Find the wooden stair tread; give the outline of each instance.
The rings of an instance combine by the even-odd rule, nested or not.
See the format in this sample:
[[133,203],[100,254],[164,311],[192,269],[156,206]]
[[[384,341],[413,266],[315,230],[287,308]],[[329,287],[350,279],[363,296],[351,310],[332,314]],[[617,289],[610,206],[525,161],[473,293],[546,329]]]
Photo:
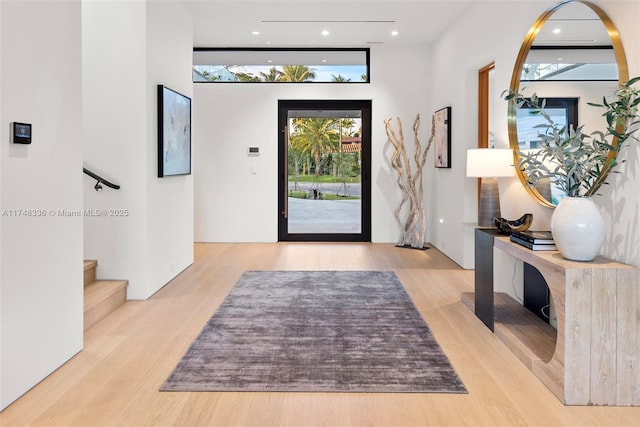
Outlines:
[[98,280],[86,286],[84,292],[84,310],[85,312],[108,298],[112,295],[125,289],[128,285],[128,280]]
[[84,271],[86,271],[92,268],[98,267],[97,266],[97,260],[84,260],[83,265],[84,263]]
[[84,274],[83,283],[84,287],[88,286],[96,280],[97,260],[84,260]]
[[84,330],[87,330],[114,311],[126,303],[126,289],[128,285],[128,280],[97,280],[96,276],[97,264],[97,260],[84,260]]

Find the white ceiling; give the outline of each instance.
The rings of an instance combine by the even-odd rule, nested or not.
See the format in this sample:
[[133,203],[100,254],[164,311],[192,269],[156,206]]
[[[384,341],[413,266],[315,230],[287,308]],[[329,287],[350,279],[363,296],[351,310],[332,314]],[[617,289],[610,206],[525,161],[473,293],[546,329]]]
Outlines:
[[[610,45],[611,41],[604,25],[596,14],[591,9],[580,3],[570,3],[557,10],[549,19],[542,28],[536,38],[534,44],[541,46],[597,46]],[[560,32],[555,33],[556,29]]]
[[[364,47],[381,44],[394,46],[409,45],[425,45],[430,43],[443,31],[470,5],[483,0],[402,0],[370,1],[363,0],[329,1],[306,0],[286,1],[251,0],[182,0],[193,15],[195,47],[347,47]],[[327,36],[321,34],[322,30],[330,31]],[[393,30],[398,31],[397,37],[390,34]],[[253,31],[259,31],[260,35],[252,35]]]
[[[325,1],[313,0],[182,0],[194,18],[194,47],[262,47],[266,48],[299,47],[364,47],[381,44],[394,46],[430,44],[471,5],[486,2],[490,0],[364,0]],[[584,5],[578,3],[565,6],[556,12],[539,36],[538,45],[553,38],[547,32],[553,25],[562,23],[568,32],[562,35],[566,44],[601,44],[608,39],[604,28],[595,15]],[[327,36],[321,34],[322,30],[330,31]],[[398,31],[398,36],[392,36],[391,31]]]

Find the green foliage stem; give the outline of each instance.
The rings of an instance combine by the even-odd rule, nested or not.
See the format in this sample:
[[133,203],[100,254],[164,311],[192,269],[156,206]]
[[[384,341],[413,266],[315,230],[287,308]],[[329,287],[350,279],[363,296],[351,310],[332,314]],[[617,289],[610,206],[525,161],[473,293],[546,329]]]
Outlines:
[[544,118],[544,123],[536,126],[538,130],[538,140],[540,149],[527,152],[519,152],[518,166],[526,175],[529,184],[534,186],[547,177],[570,197],[591,197],[606,180],[608,174],[618,163],[618,154],[629,140],[639,141],[635,133],[640,125],[638,110],[640,102],[640,90],[633,87],[640,79],[636,77],[622,84],[616,92],[613,101],[608,101],[604,96],[602,104],[589,103],[589,105],[603,109],[606,122],[606,131],[596,131],[588,135],[583,132],[583,127],[562,126],[556,123],[545,110],[545,105],[535,93],[529,98],[510,90],[503,93],[505,100],[516,104],[517,108],[524,106],[533,109],[532,114],[538,114]]

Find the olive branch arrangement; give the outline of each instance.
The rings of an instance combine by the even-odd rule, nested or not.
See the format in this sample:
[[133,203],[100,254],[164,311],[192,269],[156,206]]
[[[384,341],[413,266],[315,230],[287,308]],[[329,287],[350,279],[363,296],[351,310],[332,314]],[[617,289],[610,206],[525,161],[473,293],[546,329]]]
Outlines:
[[525,174],[529,184],[535,186],[542,180],[548,178],[569,197],[592,197],[601,185],[606,183],[607,176],[618,164],[618,154],[629,140],[639,140],[635,134],[640,124],[639,116],[640,90],[633,87],[640,77],[636,77],[624,83],[616,90],[613,100],[609,101],[604,96],[602,103],[588,103],[588,105],[605,109],[602,115],[606,121],[606,130],[584,134],[583,129],[584,125],[574,128],[569,125],[563,126],[554,122],[545,109],[545,103],[534,93],[530,98],[511,90],[503,92],[504,99],[515,104],[518,109],[524,106],[533,109],[532,114],[538,114],[544,118],[545,123],[537,125],[539,149],[519,153],[518,166]]

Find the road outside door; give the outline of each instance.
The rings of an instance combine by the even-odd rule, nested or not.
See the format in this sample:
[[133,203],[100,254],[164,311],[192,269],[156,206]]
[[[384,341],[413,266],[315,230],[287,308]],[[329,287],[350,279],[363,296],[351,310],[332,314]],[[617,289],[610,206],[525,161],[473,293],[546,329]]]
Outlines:
[[371,229],[370,175],[371,153],[371,101],[296,100],[292,101],[279,101],[279,237],[280,241],[370,241]]

